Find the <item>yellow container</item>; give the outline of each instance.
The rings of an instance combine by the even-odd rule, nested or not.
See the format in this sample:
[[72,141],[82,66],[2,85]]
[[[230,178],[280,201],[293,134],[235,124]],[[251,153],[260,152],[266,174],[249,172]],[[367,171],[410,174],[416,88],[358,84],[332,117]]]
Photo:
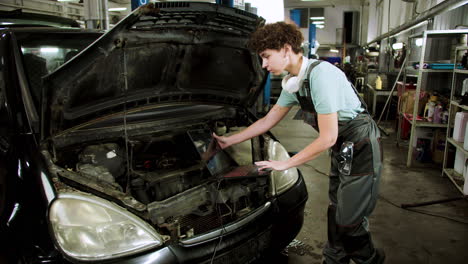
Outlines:
[[377,90],[381,90],[382,88],[382,81],[380,76],[377,76],[375,83],[375,86]]

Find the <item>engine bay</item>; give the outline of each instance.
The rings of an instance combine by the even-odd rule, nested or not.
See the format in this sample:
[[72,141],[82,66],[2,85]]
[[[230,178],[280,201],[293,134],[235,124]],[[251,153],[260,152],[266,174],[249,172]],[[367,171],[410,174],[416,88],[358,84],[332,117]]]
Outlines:
[[[242,155],[249,155],[250,164],[239,164],[229,152],[216,147],[211,135],[211,130],[206,127],[199,127],[184,131],[178,131],[129,137],[127,141],[121,140],[113,140],[104,142],[75,145],[57,151],[53,164],[63,169],[64,173],[58,173],[60,177],[72,182],[73,187],[79,189],[82,185],[99,196],[111,190],[115,193],[121,193],[122,197],[129,196],[147,209],[138,215],[151,223],[161,234],[170,237],[171,242],[192,237],[207,232],[244,217],[267,201],[270,180],[267,172],[259,172],[253,163],[254,143],[251,151],[243,151]],[[78,185],[73,179],[79,179]]]

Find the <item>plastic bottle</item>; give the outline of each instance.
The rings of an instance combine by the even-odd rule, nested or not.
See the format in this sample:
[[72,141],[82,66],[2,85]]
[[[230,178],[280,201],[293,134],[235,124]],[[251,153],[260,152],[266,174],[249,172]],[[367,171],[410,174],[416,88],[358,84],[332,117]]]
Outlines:
[[[467,139],[468,139],[468,129],[466,129],[468,126],[468,121],[465,127],[465,134],[464,138]],[[463,148],[468,151],[468,140],[464,140]]]
[[375,82],[375,84],[376,90],[381,90],[382,88],[382,81],[380,76],[377,76],[377,78]]
[[456,141],[460,142],[464,142],[464,140],[466,125],[468,121],[468,112],[457,112],[455,116],[455,123],[453,133],[453,139]]
[[442,115],[442,123],[447,124],[449,115],[449,111],[447,110],[445,110]]
[[435,106],[433,118],[433,123],[438,123],[438,124],[442,123],[443,113],[443,107],[441,103],[439,103]]
[[468,173],[468,160],[465,160],[465,163],[464,172],[463,176],[465,180],[464,179],[463,193],[466,195],[468,195],[468,179],[467,181]]
[[463,175],[464,171],[466,158],[463,152],[459,149],[457,149],[456,152],[454,164],[454,171],[461,175]]
[[428,101],[430,102],[427,102],[424,111],[424,117],[428,122],[432,122],[434,114],[436,103],[432,101]]

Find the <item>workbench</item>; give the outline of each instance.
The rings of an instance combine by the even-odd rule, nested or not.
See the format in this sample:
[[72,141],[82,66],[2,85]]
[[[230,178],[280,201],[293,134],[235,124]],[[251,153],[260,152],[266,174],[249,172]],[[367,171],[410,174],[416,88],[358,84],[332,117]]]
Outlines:
[[[367,103],[369,108],[372,108],[371,115],[375,117],[376,112],[377,98],[379,96],[385,96],[386,99],[391,93],[391,90],[379,90],[375,89],[372,85],[368,84],[366,84],[365,99],[366,103]],[[398,93],[396,89],[392,92],[392,96],[397,96]]]

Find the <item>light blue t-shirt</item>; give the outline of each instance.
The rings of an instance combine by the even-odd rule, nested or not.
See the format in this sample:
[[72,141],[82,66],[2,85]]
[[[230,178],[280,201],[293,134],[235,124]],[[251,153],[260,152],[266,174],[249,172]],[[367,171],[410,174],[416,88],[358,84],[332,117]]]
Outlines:
[[[309,78],[312,101],[318,114],[327,114],[337,112],[339,121],[346,121],[351,120],[365,110],[361,107],[361,103],[344,73],[337,67],[325,61],[315,67],[311,72]],[[277,102],[278,105],[285,107],[290,107],[296,105],[300,105],[295,93],[290,93],[283,89]],[[309,65],[316,61],[315,59],[309,59]]]

